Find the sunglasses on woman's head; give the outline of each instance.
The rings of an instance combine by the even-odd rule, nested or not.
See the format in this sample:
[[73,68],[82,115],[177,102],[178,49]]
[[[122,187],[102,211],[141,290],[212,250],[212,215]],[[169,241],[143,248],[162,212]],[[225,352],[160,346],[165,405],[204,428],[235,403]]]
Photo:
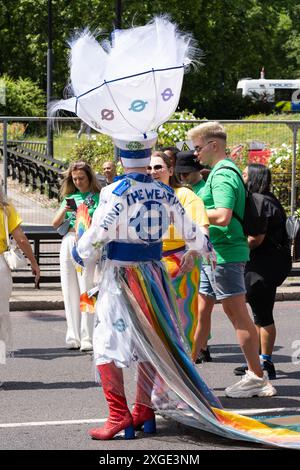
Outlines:
[[152,170],[156,171],[160,171],[164,168],[167,168],[165,167],[164,166],[160,164],[157,164],[153,166],[148,166],[147,169],[147,171],[152,171]]
[[71,171],[76,170],[83,169],[87,167],[87,164],[84,162],[76,162],[71,165]]

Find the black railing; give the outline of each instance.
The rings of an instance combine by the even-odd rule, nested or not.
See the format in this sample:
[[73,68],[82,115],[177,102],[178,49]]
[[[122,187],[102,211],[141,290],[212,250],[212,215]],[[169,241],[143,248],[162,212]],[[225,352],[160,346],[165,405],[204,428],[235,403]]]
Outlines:
[[[50,199],[54,198],[58,198],[59,194],[60,178],[68,166],[68,164],[47,156],[47,152],[46,143],[42,142],[18,141],[7,141],[7,176],[11,176],[13,180],[17,180],[27,186],[31,186],[33,190],[39,189],[42,194],[46,194]],[[0,153],[3,153],[3,141],[0,141]]]

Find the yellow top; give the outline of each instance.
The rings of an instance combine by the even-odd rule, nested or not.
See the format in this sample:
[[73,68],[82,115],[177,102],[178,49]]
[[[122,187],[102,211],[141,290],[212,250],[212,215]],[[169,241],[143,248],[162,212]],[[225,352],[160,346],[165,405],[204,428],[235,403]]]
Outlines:
[[[181,187],[179,188],[174,188],[174,192],[189,216],[198,226],[209,226],[209,221],[203,201],[196,195],[193,191],[186,187]],[[173,225],[170,225],[168,231],[166,235],[163,239],[163,251],[167,251],[177,249],[185,245],[185,241],[181,239]]]
[[[18,227],[22,222],[22,220],[17,212],[14,207],[10,204],[6,207],[6,211],[8,218],[8,229],[9,233],[10,233]],[[7,246],[5,229],[4,220],[4,212],[3,208],[0,207],[0,254],[7,250]]]

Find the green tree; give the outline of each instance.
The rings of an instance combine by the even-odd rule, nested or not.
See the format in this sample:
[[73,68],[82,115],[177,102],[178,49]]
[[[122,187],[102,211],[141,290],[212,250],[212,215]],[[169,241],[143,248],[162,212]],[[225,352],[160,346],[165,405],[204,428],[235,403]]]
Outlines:
[[0,104],[0,115],[13,116],[40,116],[45,115],[45,94],[33,81],[28,78],[19,78],[15,80],[5,74],[1,79],[1,85],[5,91],[5,99]]
[[[179,109],[195,109],[198,116],[210,118],[219,118],[222,111],[222,118],[248,112],[244,102],[233,106],[233,97],[238,79],[247,76],[258,77],[260,69],[264,66],[268,78],[296,78],[300,71],[300,61],[299,56],[300,36],[299,32],[300,12],[299,0],[154,0],[150,1],[130,0],[123,0],[122,28],[143,24],[155,15],[168,13],[181,30],[192,33],[199,46],[203,51],[202,66],[185,77]],[[0,0],[0,76],[5,73],[14,78],[30,78],[46,91],[47,15],[47,0]],[[75,32],[87,27],[94,31],[102,31],[98,38],[109,37],[115,18],[115,0],[52,0],[53,9],[54,97],[61,98],[68,80],[68,49],[67,42]]]

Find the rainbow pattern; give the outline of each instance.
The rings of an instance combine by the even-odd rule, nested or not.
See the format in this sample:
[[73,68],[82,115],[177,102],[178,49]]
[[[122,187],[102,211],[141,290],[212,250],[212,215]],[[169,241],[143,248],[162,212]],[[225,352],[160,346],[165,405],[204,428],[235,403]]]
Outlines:
[[162,259],[171,278],[172,284],[175,290],[177,299],[177,303],[179,310],[181,322],[187,339],[191,349],[193,348],[194,336],[197,324],[198,306],[198,288],[200,280],[200,261],[196,257],[194,260],[194,267],[192,271],[184,274],[180,273],[180,264],[185,250],[184,250],[167,255]]
[[85,292],[80,295],[80,311],[86,313],[95,313],[95,306],[97,298],[94,296],[89,297],[87,292]]
[[90,215],[89,216],[89,211],[88,206],[84,203],[83,203],[78,206],[76,214],[75,231],[77,240],[79,240],[85,231],[90,227],[92,219]]
[[[89,227],[90,227],[92,219],[89,213],[88,207],[84,202],[78,206],[76,214],[75,230],[76,236],[76,240],[77,242]],[[80,294],[80,311],[83,313],[95,313],[96,296],[89,297],[87,291]],[[72,260],[75,267],[76,271],[82,274],[84,268],[84,264],[82,259],[79,255],[77,249],[77,245],[75,244],[72,249]]]
[[[76,216],[75,227],[74,227],[76,235],[76,244],[85,231],[90,227],[92,219],[89,213],[88,207],[85,203],[81,203],[78,207],[76,212]],[[77,251],[77,245],[75,244],[72,250],[72,260],[74,265],[77,272],[82,273],[84,266],[83,260],[82,260]]]
[[[121,268],[119,278],[124,296],[129,308],[134,330],[138,332],[137,336],[147,351],[147,355],[159,374],[172,392],[176,394],[191,412],[186,424],[232,439],[244,440],[272,446],[300,449],[300,416],[272,417],[250,417],[241,415],[232,411],[224,410],[221,403],[204,381],[189,357],[189,348],[184,344],[175,294],[170,280],[162,264],[157,262],[143,264]],[[185,422],[184,407],[182,413],[178,408],[170,415],[175,419]]]

